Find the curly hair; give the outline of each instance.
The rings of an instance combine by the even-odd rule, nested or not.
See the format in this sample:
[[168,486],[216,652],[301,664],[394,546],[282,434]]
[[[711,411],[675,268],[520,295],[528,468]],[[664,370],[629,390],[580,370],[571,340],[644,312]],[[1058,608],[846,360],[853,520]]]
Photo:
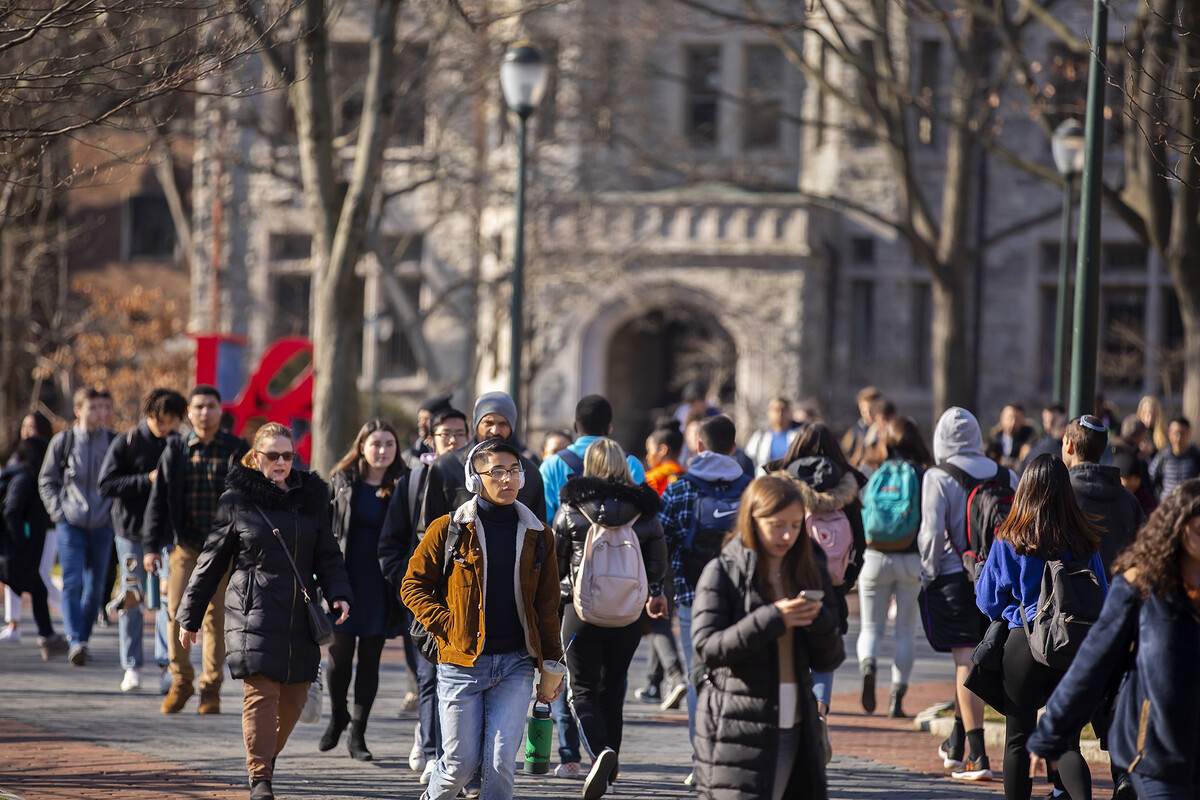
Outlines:
[[1136,540],[1118,556],[1113,566],[1114,574],[1134,570],[1127,578],[1143,599],[1152,596],[1165,597],[1179,592],[1182,584],[1181,568],[1184,530],[1190,518],[1200,515],[1200,478],[1194,478],[1180,484],[1166,496],[1139,531]]

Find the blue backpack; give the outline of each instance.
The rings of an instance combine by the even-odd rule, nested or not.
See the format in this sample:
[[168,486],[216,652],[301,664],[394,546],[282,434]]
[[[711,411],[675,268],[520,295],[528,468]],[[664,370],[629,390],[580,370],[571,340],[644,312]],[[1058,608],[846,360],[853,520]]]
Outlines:
[[921,480],[916,468],[910,463],[901,459],[889,459],[881,464],[868,481],[861,494],[862,516],[866,541],[869,548],[879,551],[903,551],[910,547],[919,529],[920,524]]
[[699,495],[692,524],[684,541],[681,557],[684,578],[690,586],[695,587],[705,566],[718,555],[729,532],[733,529],[737,519],[743,492],[752,479],[748,476],[743,475],[731,482],[709,482],[690,474],[679,475],[679,480],[685,480],[694,485]]

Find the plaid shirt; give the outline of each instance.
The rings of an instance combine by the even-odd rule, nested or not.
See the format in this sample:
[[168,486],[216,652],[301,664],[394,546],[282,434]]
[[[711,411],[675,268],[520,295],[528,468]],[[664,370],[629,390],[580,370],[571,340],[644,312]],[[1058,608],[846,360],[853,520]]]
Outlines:
[[684,542],[695,521],[696,507],[699,500],[699,494],[694,484],[687,480],[677,480],[666,486],[662,496],[663,506],[659,516],[661,521],[674,575],[675,601],[677,605],[692,606],[695,594],[695,587],[689,584],[684,576],[682,557]]
[[219,498],[225,489],[225,481],[231,458],[237,451],[241,440],[222,429],[206,446],[193,431],[187,438],[184,483],[183,531],[187,546],[201,549],[210,531]]

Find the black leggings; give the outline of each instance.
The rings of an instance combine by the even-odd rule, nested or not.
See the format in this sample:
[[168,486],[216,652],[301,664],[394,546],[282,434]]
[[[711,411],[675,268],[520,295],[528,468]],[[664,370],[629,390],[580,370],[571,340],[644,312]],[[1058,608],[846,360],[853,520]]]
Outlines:
[[[378,690],[381,656],[386,640],[385,635],[358,638],[358,665],[355,682],[354,705],[352,718],[365,726]],[[348,692],[352,673],[356,636],[335,632],[334,641],[329,648],[329,667],[327,681],[332,712],[336,716],[347,717],[348,708]]]
[[[1004,687],[1006,704],[1006,742],[1003,767],[1005,800],[1029,800],[1032,788],[1027,740],[1036,728],[1038,711],[1045,703],[1065,673],[1041,664],[1033,659],[1024,628],[1010,630],[1003,654]],[[1073,745],[1058,761],[1058,773],[1064,788],[1073,800],[1092,800],[1090,769],[1079,751],[1078,733]]]
[[566,656],[569,673],[570,703],[586,746],[594,759],[606,746],[619,753],[622,739],[624,697],[629,667],[641,639],[641,620],[620,628],[607,628],[589,624],[580,620],[572,604],[564,608],[562,624],[562,639],[569,642],[573,636],[578,635]]

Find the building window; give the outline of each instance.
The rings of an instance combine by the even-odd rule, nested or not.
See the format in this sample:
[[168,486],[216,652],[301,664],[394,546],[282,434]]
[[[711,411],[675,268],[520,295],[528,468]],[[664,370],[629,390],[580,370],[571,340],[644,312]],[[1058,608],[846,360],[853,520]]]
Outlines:
[[[1057,276],[1059,270],[1061,249],[1060,242],[1043,242],[1040,248],[1040,271],[1048,276]],[[1068,251],[1068,274],[1069,280],[1073,280],[1075,270],[1077,253],[1075,242],[1071,242]]]
[[874,282],[867,280],[853,280],[851,284],[851,356],[854,368],[858,370],[869,369],[872,364],[874,356],[874,337],[875,333],[874,320]]
[[856,266],[871,266],[875,264],[875,241],[874,237],[860,236],[851,237],[851,262]]
[[280,274],[273,277],[272,293],[273,309],[271,329],[271,341],[287,336],[300,336],[307,337],[309,332],[309,314],[311,283],[311,276],[304,274]]
[[560,68],[559,64],[560,46],[558,40],[540,39],[539,46],[543,52],[546,63],[549,67],[548,78],[544,95],[533,118],[536,125],[537,137],[541,139],[549,139],[554,137],[559,119],[559,109],[557,100]]
[[[1056,325],[1057,321],[1057,286],[1043,286],[1040,293],[1040,305],[1039,309],[1041,325],[1039,341],[1038,387],[1041,392],[1050,392],[1053,388]],[[1072,312],[1068,306],[1068,316]],[[1069,352],[1065,355],[1069,360]]]
[[1047,83],[1044,90],[1050,112],[1065,118],[1070,117],[1084,118],[1086,104],[1086,91],[1089,61],[1089,54],[1076,52],[1060,41],[1049,45],[1047,72]]
[[273,233],[269,235],[268,244],[269,258],[273,261],[284,261],[307,260],[311,257],[312,238],[309,234],[297,233]]
[[[860,102],[865,104],[868,97],[877,98],[878,93],[876,65],[875,42],[871,39],[863,39],[860,44],[859,58],[861,59],[860,71],[857,80],[857,96]],[[862,148],[872,146],[876,140],[873,130],[858,128],[856,122],[850,140],[851,147]]]
[[817,50],[817,61],[816,70],[821,79],[815,83],[815,133],[814,146],[819,147],[823,145],[825,136],[825,130],[827,122],[826,113],[826,99],[824,82],[827,78],[828,46],[823,40]]
[[626,64],[627,55],[621,39],[606,39],[600,49],[600,60],[595,63],[590,75],[585,77],[585,93],[588,98],[584,105],[590,122],[585,133],[593,141],[610,142],[614,141],[612,135],[618,112],[617,88],[624,76],[615,71],[623,68],[615,65]]
[[428,57],[428,45],[421,42],[407,42],[397,56],[396,70],[397,86],[396,109],[390,145],[404,147],[415,147],[425,144],[426,128],[427,102],[426,86],[429,68]]
[[334,122],[335,136],[345,136],[356,131],[362,115],[365,83],[369,72],[369,45],[365,42],[337,42],[330,46],[331,70],[331,89],[335,104]]
[[708,149],[715,147],[717,141],[719,117],[719,99],[721,83],[721,47],[713,45],[687,47],[685,51],[686,91],[684,122],[684,134],[691,148]]
[[917,89],[920,105],[917,134],[919,142],[927,146],[935,144],[935,116],[937,99],[939,94],[941,71],[940,67],[942,42],[938,40],[921,40],[919,47],[919,59],[917,75]]
[[781,130],[785,84],[783,55],[774,45],[749,45],[744,52],[745,58],[743,88],[742,142],[745,150],[777,149],[781,143]]
[[1146,291],[1142,288],[1127,288],[1103,287],[1101,291],[1100,317],[1100,372],[1103,386],[1108,389],[1136,391],[1142,387],[1147,355],[1145,339],[1146,321]]
[[[413,234],[388,240],[385,244],[385,256],[388,262],[381,265],[387,274],[382,278],[390,284],[383,292],[385,310],[384,315],[390,322],[390,331],[385,331],[381,338],[379,366],[379,377],[384,378],[400,378],[415,375],[419,367],[406,318],[420,320],[422,279],[421,264],[424,243],[422,234]],[[403,313],[397,306],[404,306]]]
[[136,195],[129,197],[126,201],[127,246],[124,261],[136,258],[151,259],[165,259],[175,256],[176,238],[174,224],[167,201],[162,195]]
[[913,386],[926,387],[931,386],[932,364],[932,289],[928,283],[914,283],[912,287],[911,302],[912,302],[911,343],[912,363],[914,368],[911,374]]
[[1135,243],[1115,243],[1103,245],[1101,254],[1102,262],[1102,274],[1108,275],[1112,272],[1120,272],[1142,274],[1147,273],[1148,263],[1147,248],[1143,245]]

